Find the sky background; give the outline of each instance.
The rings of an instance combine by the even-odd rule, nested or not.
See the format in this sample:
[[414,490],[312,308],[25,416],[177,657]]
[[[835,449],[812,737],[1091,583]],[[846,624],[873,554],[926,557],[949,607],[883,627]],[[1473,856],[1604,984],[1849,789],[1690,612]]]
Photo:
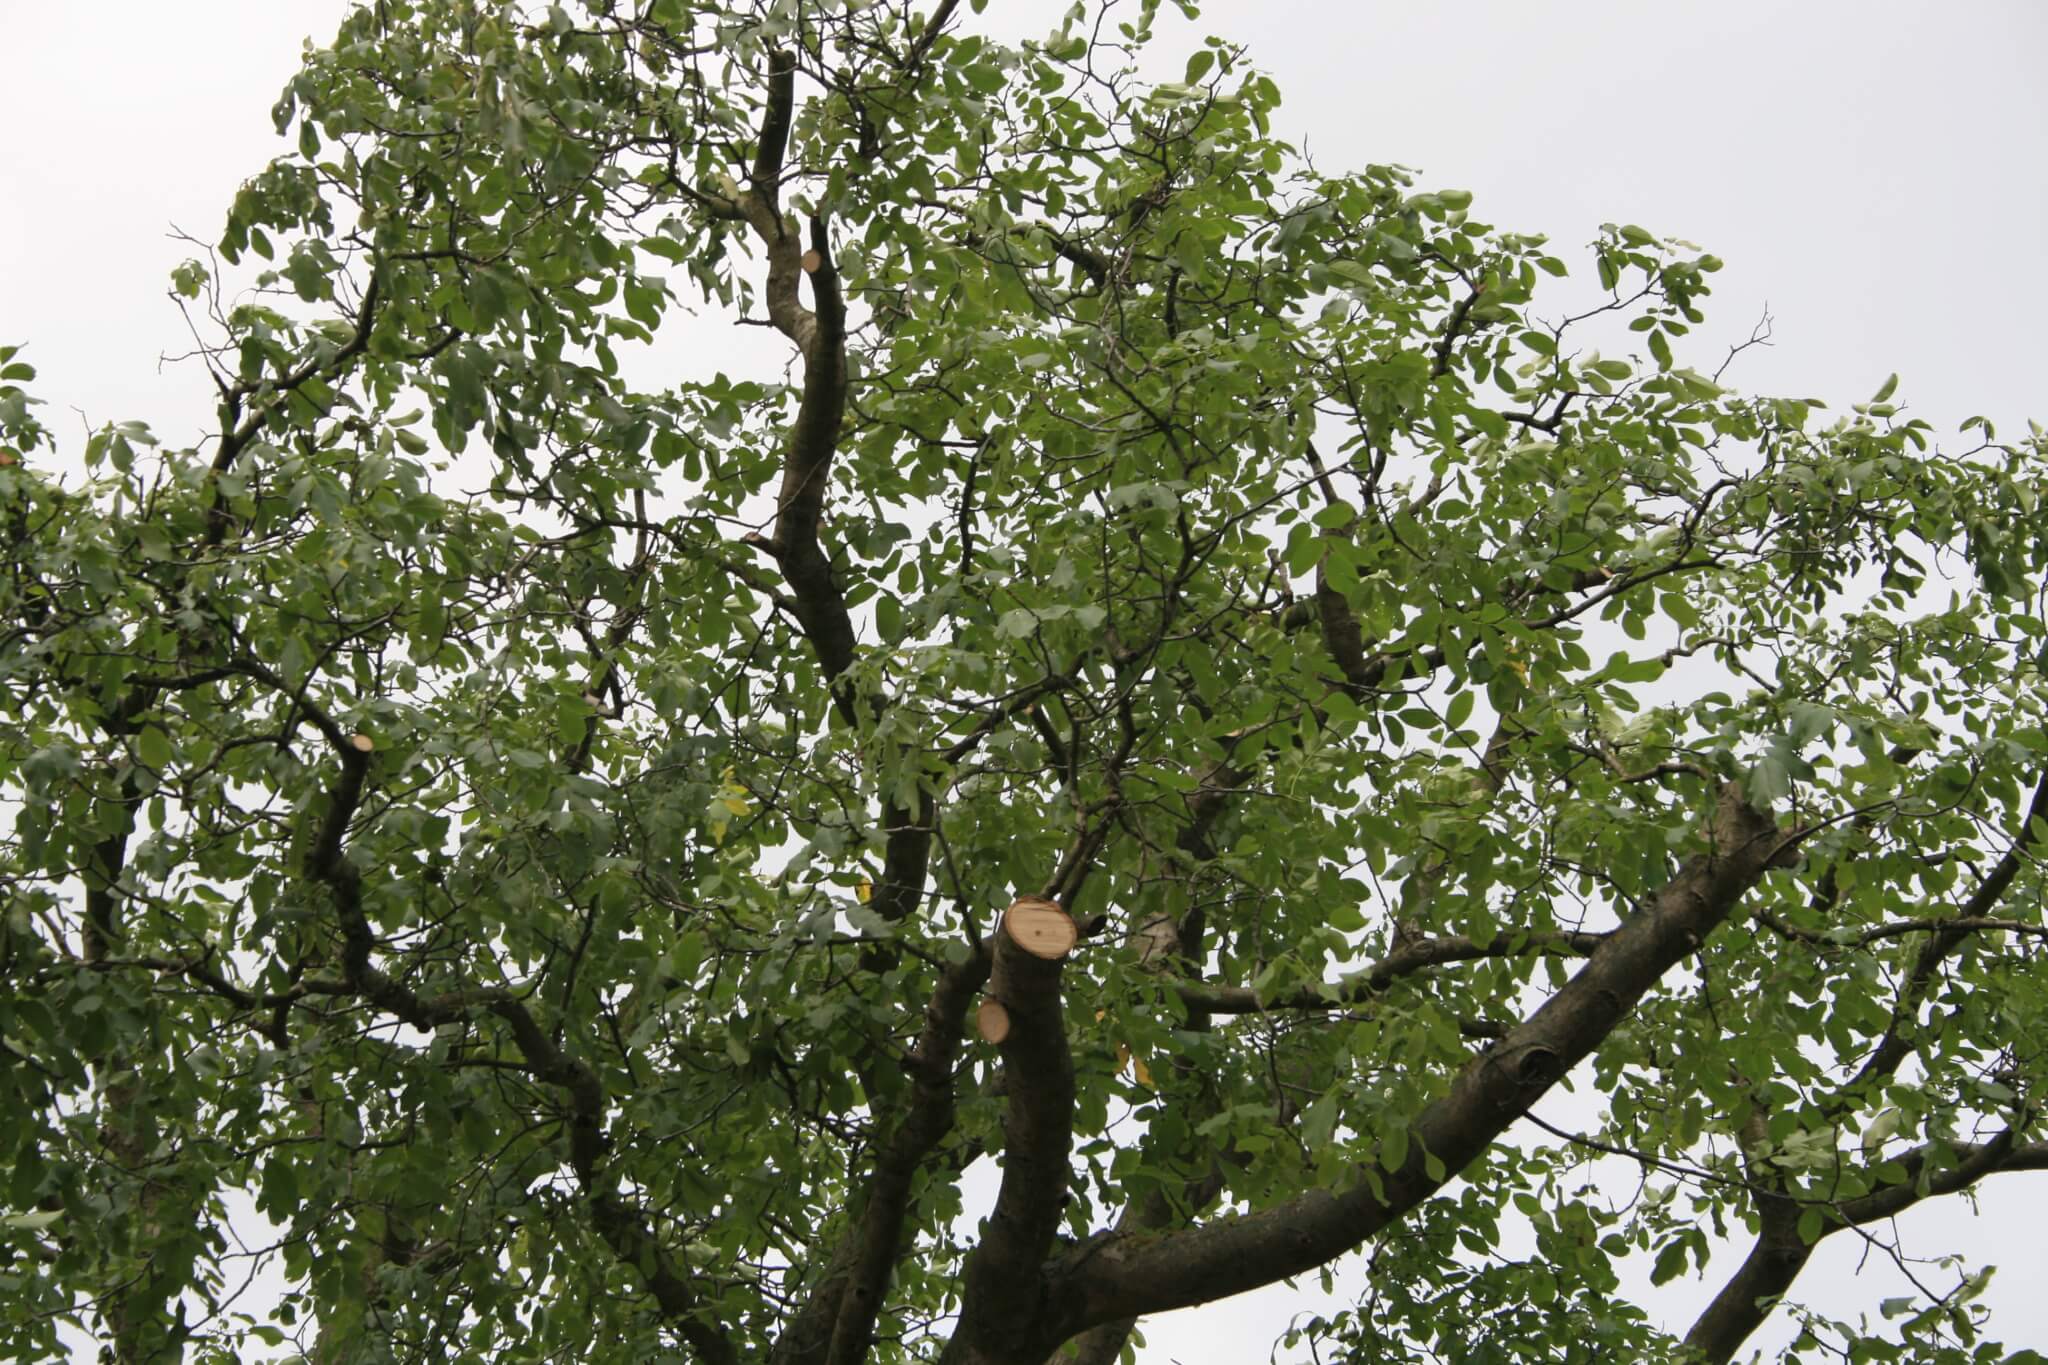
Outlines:
[[[1209,4],[1197,24],[1161,16],[1160,75],[1169,80],[1204,32],[1243,42],[1287,97],[1277,125],[1330,171],[1376,161],[1415,166],[1425,187],[1473,190],[1475,217],[1516,230],[1548,232],[1567,260],[1605,222],[1629,222],[1695,242],[1725,259],[1692,362],[1707,370],[1769,310],[1774,344],[1745,354],[1729,379],[1747,390],[1858,403],[1897,370],[1898,400],[1945,432],[1976,412],[2014,430],[2030,413],[2047,417],[2048,167],[2048,5],[2019,1],[1934,6],[1836,0],[1509,4],[1232,0]],[[346,8],[339,0],[100,0],[93,4],[0,0],[7,63],[0,84],[0,344],[27,342],[48,421],[74,453],[89,424],[140,417],[175,444],[196,440],[211,416],[204,372],[163,362],[190,344],[167,297],[169,269],[196,251],[171,235],[214,236],[237,183],[282,150],[267,113],[307,37],[325,40]],[[1981,1218],[1956,1199],[1918,1212],[1899,1229],[1912,1252],[1958,1250],[2005,1267],[1990,1293],[1994,1332],[2012,1345],[2048,1342],[2040,1225],[2048,1215],[2048,1180],[2011,1175],[1985,1185]],[[1261,1360],[1290,1312],[1343,1303],[1279,1287],[1148,1325],[1147,1365]],[[1826,1245],[1797,1291],[1823,1311],[1850,1316],[1906,1289],[1894,1271],[1843,1235]],[[973,25],[1006,35],[1043,30],[1064,6],[1043,0],[996,0]],[[1670,1285],[1650,1303],[1680,1330],[1719,1281]],[[705,318],[681,341],[706,369],[732,355],[732,329]],[[1786,1340],[1782,1312],[1752,1348]],[[1725,1275],[1746,1246],[1716,1264]]]

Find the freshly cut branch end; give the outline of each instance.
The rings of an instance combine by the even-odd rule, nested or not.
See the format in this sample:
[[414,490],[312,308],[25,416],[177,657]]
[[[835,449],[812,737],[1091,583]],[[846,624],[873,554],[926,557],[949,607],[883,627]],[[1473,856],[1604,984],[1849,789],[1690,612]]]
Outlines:
[[1003,915],[1003,929],[1018,946],[1035,956],[1048,961],[1059,961],[1072,951],[1078,941],[1078,930],[1073,920],[1058,903],[1044,898],[1027,896],[1016,899]]
[[800,260],[801,267],[806,274],[815,274],[824,262],[821,252],[816,249],[811,249],[804,252]]
[[362,753],[368,753],[374,750],[375,745],[373,740],[367,734],[357,733],[350,737],[349,742],[352,747]]
[[1000,1045],[1009,1035],[1011,1028],[1009,1013],[1005,1006],[997,1000],[990,998],[980,1002],[976,1012],[976,1024],[978,1033],[983,1040],[993,1045]]

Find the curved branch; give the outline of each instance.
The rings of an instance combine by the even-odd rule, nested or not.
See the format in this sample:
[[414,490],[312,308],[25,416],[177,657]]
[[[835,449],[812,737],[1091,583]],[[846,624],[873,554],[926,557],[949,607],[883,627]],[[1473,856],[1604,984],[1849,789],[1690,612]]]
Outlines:
[[1784,1172],[1773,1170],[1763,1156],[1769,1124],[1761,1101],[1753,1097],[1751,1110],[1744,1126],[1742,1147],[1759,1226],[1758,1238],[1742,1266],[1695,1323],[1685,1340],[1705,1353],[1709,1361],[1725,1362],[1775,1305],[1811,1258],[1813,1247],[1799,1231],[1803,1208],[1791,1190]]
[[1623,1020],[1639,998],[1734,912],[1741,899],[1797,843],[1731,785],[1724,787],[1709,829],[1711,852],[1694,857],[1643,911],[1600,944],[1587,964],[1556,995],[1460,1072],[1447,1093],[1415,1116],[1406,1160],[1384,1175],[1373,1160],[1359,1163],[1357,1186],[1341,1193],[1316,1189],[1257,1213],[1217,1219],[1190,1229],[1145,1240],[1114,1238],[1051,1266],[1047,1313],[1036,1344],[1046,1350],[1096,1323],[1205,1302],[1295,1275],[1351,1250],[1407,1213],[1453,1178]]
[[[769,87],[750,186],[735,206],[767,253],[768,273],[765,296],[772,323],[797,346],[804,366],[797,414],[787,440],[775,519],[770,535],[748,537],[748,542],[774,559],[791,593],[790,608],[818,660],[841,718],[852,726],[873,718],[885,703],[872,697],[864,707],[848,675],[856,658],[856,636],[850,610],[819,533],[847,404],[848,374],[845,347],[845,303],[826,225],[821,217],[812,217],[808,251],[780,212],[776,185],[787,148],[796,66],[790,53],[770,51]],[[885,800],[881,813],[885,833],[884,868],[875,890],[874,909],[886,919],[901,920],[914,911],[923,894],[937,812],[933,799],[921,790],[913,808]],[[805,308],[800,299],[801,280],[809,275],[815,309]]]
[[[1955,1193],[1992,1174],[2008,1171],[2048,1169],[2048,1144],[2016,1145],[2014,1132],[2008,1130],[1984,1144],[1928,1144],[1897,1159],[1908,1169],[1908,1179],[1863,1196],[1826,1206],[1830,1217],[1810,1244],[1797,1231],[1801,1205],[1783,1196],[1773,1196],[1773,1206],[1761,1209],[1762,1229],[1750,1254],[1688,1331],[1684,1342],[1699,1351],[1706,1365],[1725,1365],[1782,1300],[1823,1239],[1844,1229],[1887,1219],[1928,1198]],[[1922,1180],[1920,1172],[1941,1152],[1954,1156],[1953,1164]]]
[[926,1008],[924,1026],[908,1062],[914,1081],[906,1112],[881,1148],[839,1270],[841,1282],[813,1294],[776,1347],[772,1360],[794,1364],[822,1359],[829,1365],[856,1365],[867,1356],[889,1278],[902,1252],[904,1219],[912,1199],[914,1177],[924,1161],[953,1128],[955,1070],[967,1012],[990,974],[994,944],[984,942],[969,957],[944,969]]
[[328,888],[343,933],[343,986],[380,1009],[413,1026],[427,1030],[486,1011],[505,1021],[530,1074],[562,1091],[568,1102],[569,1163],[588,1196],[592,1226],[621,1262],[639,1271],[662,1311],[702,1359],[715,1365],[738,1365],[738,1350],[721,1327],[706,1319],[686,1272],[678,1270],[656,1238],[602,1177],[601,1162],[609,1143],[603,1127],[608,1098],[595,1072],[556,1043],[540,1026],[517,993],[499,988],[476,988],[426,998],[384,972],[371,960],[376,937],[364,909],[362,878],[346,853],[345,835],[362,802],[371,759],[368,751],[346,743],[338,746],[342,771],[328,791],[318,834],[304,861],[307,873]]

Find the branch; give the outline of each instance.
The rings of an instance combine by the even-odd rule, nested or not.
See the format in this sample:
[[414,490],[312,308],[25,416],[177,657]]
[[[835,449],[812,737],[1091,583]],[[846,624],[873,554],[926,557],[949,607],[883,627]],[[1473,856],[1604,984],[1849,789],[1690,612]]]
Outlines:
[[[770,53],[769,94],[763,114],[751,184],[737,206],[768,254],[767,304],[772,322],[797,346],[804,366],[797,416],[788,437],[772,534],[748,540],[775,560],[793,597],[789,606],[817,658],[842,720],[855,727],[879,714],[884,703],[873,698],[864,709],[848,675],[856,656],[856,638],[850,610],[818,534],[846,407],[845,304],[824,220],[811,219],[808,251],[778,210],[777,186],[788,137],[796,66],[790,53]],[[921,790],[913,809],[885,801],[880,815],[886,832],[883,872],[873,897],[876,912],[893,921],[906,918],[922,899],[937,811],[932,798]],[[802,307],[800,281],[809,274],[816,311]]]
[[[1957,1193],[1989,1175],[2008,1172],[2048,1170],[2048,1142],[2018,1144],[2016,1132],[2009,1128],[1987,1143],[1928,1143],[1894,1158],[1906,1169],[1906,1180],[1856,1198],[1830,1204],[1830,1211],[1845,1226],[1861,1226],[1891,1218],[1927,1198]],[[1923,1178],[1923,1173],[1937,1157],[1952,1156],[1953,1164]]]
[[[794,611],[848,720],[856,718],[852,696],[839,682],[854,661],[855,639],[850,613],[817,535],[846,404],[847,374],[844,347],[844,306],[823,222],[812,220],[812,249],[800,257],[795,240],[762,237],[770,255],[769,301],[772,316],[796,319],[783,329],[798,344],[804,361],[804,376],[797,415],[789,436],[773,532],[762,547],[776,560],[794,596]],[[818,311],[808,313],[797,301],[797,274],[807,266],[810,272]]]
[[723,1329],[704,1318],[686,1273],[678,1271],[655,1237],[603,1179],[600,1164],[609,1142],[603,1129],[607,1100],[601,1081],[585,1063],[566,1052],[539,1025],[521,998],[509,990],[482,987],[426,998],[384,972],[372,960],[375,936],[364,909],[361,876],[346,854],[345,836],[362,800],[370,762],[370,750],[350,743],[338,745],[342,771],[329,791],[319,833],[305,860],[306,872],[328,888],[342,929],[344,987],[397,1018],[422,1030],[471,1018],[479,1009],[498,1016],[507,1025],[530,1073],[565,1093],[568,1103],[569,1164],[589,1197],[592,1225],[622,1263],[639,1270],[661,1309],[702,1359],[715,1365],[737,1365],[738,1351]]
[[1905,1031],[1917,1020],[1918,1009],[1931,986],[1937,968],[1976,932],[1974,922],[1986,920],[2031,855],[2037,822],[2048,823],[2048,772],[2042,773],[2010,847],[1983,879],[1953,922],[1937,928],[1920,950],[1896,1001],[1886,1033],[1854,1077],[1843,1087],[1843,1097],[1858,1095],[1872,1082],[1892,1075],[1914,1048]]
[[[1853,1199],[1825,1205],[1831,1217],[1810,1244],[1797,1230],[1801,1204],[1779,1197],[1779,1208],[1765,1212],[1762,1230],[1750,1254],[1687,1333],[1685,1343],[1699,1351],[1706,1365],[1726,1365],[1781,1300],[1823,1239],[1844,1229],[1888,1219],[1925,1199],[1961,1191],[1989,1175],[2005,1171],[2048,1169],[2048,1143],[2018,1145],[2010,1128],[1984,1144],[1927,1144],[1897,1158],[1909,1173],[1904,1181]],[[1922,1174],[1932,1159],[1945,1154],[1953,1157],[1953,1164],[1928,1177]]]
[[1432,366],[1432,377],[1440,378],[1449,371],[1454,346],[1461,334],[1474,306],[1479,300],[1483,292],[1482,285],[1473,287],[1469,293],[1455,305],[1446,322],[1444,332],[1435,348]]
[[941,0],[906,53],[901,66],[907,78],[914,79],[919,73],[923,60],[956,12],[960,0]]
[[1792,1284],[1814,1251],[1799,1230],[1803,1207],[1789,1192],[1782,1173],[1771,1171],[1760,1155],[1768,1131],[1765,1110],[1754,1101],[1743,1135],[1744,1154],[1759,1223],[1758,1239],[1741,1266],[1687,1333],[1687,1344],[1697,1347],[1713,1365],[1724,1365]]
[[1813,947],[1828,949],[1854,948],[1920,933],[1949,933],[2008,932],[2027,937],[2048,937],[2048,925],[1992,916],[1897,920],[1874,926],[1845,938],[1804,930],[1785,922],[1775,914],[1760,913],[1756,919],[1783,937]]
[[[1133,938],[1140,968],[1172,978],[1185,971],[1198,974],[1188,985],[1199,992],[1205,918],[1195,881],[1198,869],[1216,856],[1209,837],[1216,821],[1249,774],[1224,760],[1212,764],[1186,802],[1190,819],[1177,838],[1176,848],[1196,865],[1175,869],[1175,878],[1182,884],[1184,912],[1177,917],[1169,907],[1146,919]],[[1163,1183],[1147,1179],[1133,1193],[1127,1184],[1114,1231],[1117,1235],[1144,1237],[1184,1223],[1212,1202],[1226,1187],[1228,1162],[1243,1160],[1234,1140],[1226,1138],[1221,1147],[1207,1146],[1196,1135],[1221,1106],[1215,1089],[1205,1086],[1178,1101],[1182,1111],[1178,1147],[1161,1144],[1156,1128],[1141,1140],[1145,1167],[1163,1159],[1208,1170],[1189,1179],[1169,1198]],[[1139,1319],[1131,1315],[1096,1324],[1056,1350],[1044,1365],[1117,1365]],[[1187,1016],[1184,1033],[1205,1033],[1212,1027],[1211,1013],[1199,998],[1183,995]],[[1189,1066],[1184,1056],[1170,1060],[1176,1070]]]
[[770,48],[768,89],[757,138],[756,154],[752,165],[750,190],[771,212],[778,206],[780,181],[793,115],[795,62],[793,54],[783,49]]
[[888,1282],[903,1249],[903,1223],[912,1199],[914,1177],[924,1161],[951,1130],[954,1116],[954,1074],[967,1012],[990,975],[994,945],[985,941],[966,959],[943,970],[925,1011],[925,1023],[909,1062],[914,1082],[905,1113],[883,1144],[850,1236],[833,1274],[813,1292],[791,1326],[777,1343],[771,1360],[792,1365],[819,1360],[829,1365],[854,1365],[866,1359]]
[[1694,857],[1639,914],[1601,942],[1589,961],[1556,995],[1460,1072],[1446,1094],[1423,1109],[1410,1126],[1410,1154],[1398,1169],[1383,1175],[1373,1157],[1358,1163],[1358,1185],[1340,1194],[1318,1188],[1260,1212],[1217,1219],[1182,1232],[1141,1240],[1114,1237],[1048,1268],[1047,1310],[1038,1330],[1046,1350],[1093,1324],[1210,1301],[1299,1274],[1356,1247],[1397,1220],[1457,1175],[1626,1017],[1637,1000],[1733,913],[1743,896],[1787,853],[1797,836],[1784,834],[1732,784],[1724,787],[1709,829],[1711,851]]
[[1584,932],[1547,932],[1543,933],[1503,933],[1484,945],[1462,935],[1412,939],[1367,969],[1330,984],[1263,996],[1251,988],[1190,983],[1176,987],[1182,999],[1193,1006],[1218,1014],[1268,1013],[1283,1010],[1331,1010],[1351,1007],[1383,992],[1399,979],[1445,964],[1529,955],[1590,957],[1612,934]]
[[[224,394],[222,408],[223,434],[210,468],[215,478],[214,491],[207,510],[203,543],[207,547],[219,546],[226,538],[232,522],[226,497],[219,489],[218,476],[227,472],[268,420],[272,408],[265,406],[245,417],[240,417],[243,400],[258,391],[250,385],[240,385]],[[285,396],[315,378],[336,375],[367,348],[376,317],[381,285],[377,263],[373,261],[352,334],[339,350],[324,359],[311,359],[279,380],[269,389],[273,398]]]
[[1041,1272],[1060,1224],[1068,1195],[1075,1086],[1073,1064],[1067,1042],[1060,992],[1062,960],[1038,957],[1011,936],[1008,916],[995,935],[990,994],[1006,1008],[1011,1026],[999,1047],[1007,1077],[1001,1183],[993,1211],[965,1265],[961,1320],[940,1361],[945,1365],[1007,1357],[1039,1328],[1042,1305]]
[[1041,229],[1052,244],[1056,255],[1080,269],[1099,290],[1107,287],[1111,279],[1114,267],[1110,258],[1102,253],[1063,234],[1049,225],[1041,225]]

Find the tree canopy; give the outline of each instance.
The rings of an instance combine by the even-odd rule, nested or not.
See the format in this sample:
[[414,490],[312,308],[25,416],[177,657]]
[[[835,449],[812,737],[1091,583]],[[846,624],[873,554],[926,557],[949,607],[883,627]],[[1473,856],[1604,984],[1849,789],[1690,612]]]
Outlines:
[[[1570,251],[1483,223],[1468,192],[1421,189],[1403,169],[1317,167],[1272,131],[1279,92],[1237,48],[1213,39],[1167,84],[1138,75],[1157,5],[1081,4],[1041,41],[997,42],[966,6],[799,0],[377,0],[305,61],[272,112],[295,146],[240,188],[216,247],[174,271],[219,426],[184,449],[124,420],[65,450],[42,421],[18,350],[0,350],[0,886],[0,1354],[47,1359],[91,1336],[111,1360],[1109,1363],[1154,1316],[1370,1254],[1357,1308],[1293,1324],[1283,1355],[1357,1361],[1730,1361],[1829,1237],[1888,1243],[1893,1214],[2048,1165],[2048,978],[2043,971],[2045,441],[1974,423],[1944,441],[1882,392],[1844,411],[1729,388],[1733,355],[1695,354],[1715,257],[1627,224]],[[1807,1316],[1793,1359],[1999,1361],[1968,1261],[1851,1323]],[[755,326],[780,348],[757,372],[683,373],[671,337]],[[1635,1263],[1718,1286],[1697,1321],[1669,1323],[1625,1294]],[[1615,1157],[1635,1197],[1590,1190],[1587,1162]]]

